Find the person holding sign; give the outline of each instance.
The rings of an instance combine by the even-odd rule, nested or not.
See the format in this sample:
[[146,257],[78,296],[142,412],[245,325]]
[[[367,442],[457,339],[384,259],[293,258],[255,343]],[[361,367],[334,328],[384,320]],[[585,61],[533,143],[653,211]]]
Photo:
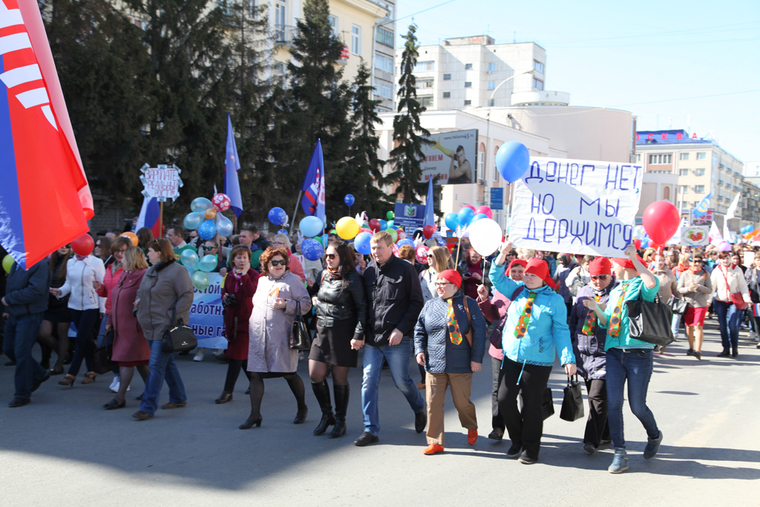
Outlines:
[[646,403],[646,396],[653,368],[653,352],[654,344],[629,337],[629,321],[626,302],[641,299],[653,302],[659,290],[659,280],[647,269],[632,243],[623,251],[627,258],[613,258],[615,275],[619,283],[610,293],[607,305],[598,304],[594,298],[587,298],[583,303],[588,309],[594,311],[600,325],[607,328],[606,345],[606,367],[608,415],[610,434],[615,450],[613,462],[607,470],[611,473],[621,473],[628,469],[628,460],[623,432],[623,404],[625,384],[628,380],[628,397],[631,410],[646,429],[648,440],[643,456],[647,461],[657,454],[662,438],[662,433],[658,428],[654,416]]
[[[489,277],[495,289],[504,294],[511,294],[513,300],[507,311],[507,317],[502,336],[502,344],[505,357],[502,366],[502,383],[499,389],[499,405],[512,443],[507,453],[508,457],[518,457],[522,464],[534,464],[538,458],[543,427],[542,402],[556,354],[569,377],[577,372],[567,320],[567,309],[563,298],[555,292],[555,285],[545,261],[535,258],[529,260],[524,271],[522,283],[511,280],[505,274],[505,256],[499,255],[490,270]],[[522,392],[523,407],[521,412],[517,404],[517,395]],[[502,251],[512,249],[511,241],[501,244]],[[522,291],[516,292],[519,287],[524,287]]]

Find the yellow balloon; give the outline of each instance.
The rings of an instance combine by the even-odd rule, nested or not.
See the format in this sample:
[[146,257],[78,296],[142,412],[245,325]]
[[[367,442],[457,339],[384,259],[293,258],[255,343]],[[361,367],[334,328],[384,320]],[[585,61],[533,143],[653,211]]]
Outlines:
[[359,225],[355,219],[350,217],[343,217],[337,222],[336,227],[336,231],[339,237],[345,240],[349,240],[354,238],[358,233],[360,229]]
[[386,229],[386,232],[388,232],[392,239],[395,244],[398,239],[398,234],[396,230],[392,229],[388,228],[390,229]]
[[3,258],[2,265],[3,267],[6,272],[6,273],[10,273],[12,267],[15,262],[11,255],[7,255]]

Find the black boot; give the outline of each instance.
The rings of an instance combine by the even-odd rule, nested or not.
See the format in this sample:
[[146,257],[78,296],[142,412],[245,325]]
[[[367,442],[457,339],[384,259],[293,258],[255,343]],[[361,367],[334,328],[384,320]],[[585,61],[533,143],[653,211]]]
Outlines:
[[350,388],[349,385],[334,385],[336,413],[336,421],[329,438],[337,438],[345,434],[346,430],[346,425],[345,421],[349,396],[349,392]]
[[335,417],[332,410],[329,387],[326,381],[324,379],[322,382],[316,383],[312,382],[312,389],[322,411],[322,417],[318,425],[313,432],[315,436],[324,434],[328,426],[335,424]]

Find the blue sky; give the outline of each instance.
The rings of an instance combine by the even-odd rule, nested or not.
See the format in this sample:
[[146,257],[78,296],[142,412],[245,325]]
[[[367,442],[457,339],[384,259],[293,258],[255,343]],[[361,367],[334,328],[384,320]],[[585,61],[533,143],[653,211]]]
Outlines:
[[628,110],[638,117],[638,130],[682,128],[703,137],[713,136],[723,148],[743,162],[760,161],[760,0],[664,2],[578,1],[517,2],[510,0],[400,0],[397,9],[397,34],[405,34],[412,19],[418,26],[417,34],[421,45],[439,44],[444,38],[488,34],[499,43],[534,42],[545,48],[547,53],[545,89],[571,93],[571,105],[605,107]]

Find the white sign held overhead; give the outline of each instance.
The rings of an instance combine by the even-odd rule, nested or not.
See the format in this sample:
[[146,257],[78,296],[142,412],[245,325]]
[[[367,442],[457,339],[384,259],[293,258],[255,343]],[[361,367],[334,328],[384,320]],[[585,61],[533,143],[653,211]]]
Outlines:
[[160,164],[153,169],[146,164],[140,169],[142,173],[140,179],[144,186],[142,193],[146,198],[151,198],[155,197],[160,202],[165,202],[167,198],[175,200],[179,197],[179,188],[184,186],[180,176],[181,169],[173,165]]
[[530,169],[515,185],[510,240],[518,247],[557,252],[622,257],[626,246],[633,241],[633,230],[640,199],[643,170],[642,165],[607,162],[544,158],[531,158]]

